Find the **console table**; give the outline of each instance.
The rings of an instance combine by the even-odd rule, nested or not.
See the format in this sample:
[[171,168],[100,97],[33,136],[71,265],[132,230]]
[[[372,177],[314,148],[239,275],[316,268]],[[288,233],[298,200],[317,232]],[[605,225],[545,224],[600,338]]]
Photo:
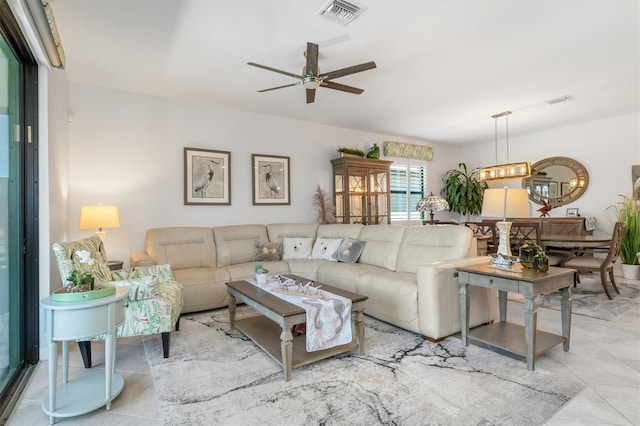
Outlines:
[[[42,404],[43,411],[50,416],[50,424],[54,424],[56,417],[68,417],[80,415],[94,410],[106,405],[108,411],[111,407],[111,401],[119,395],[124,386],[124,379],[115,372],[116,335],[117,327],[124,322],[124,307],[123,300],[128,294],[128,288],[118,288],[115,295],[79,302],[55,302],[50,296],[40,301],[40,306],[44,309],[43,330],[49,341],[49,394]],[[70,382],[68,378],[69,342],[74,340],[87,338],[105,333],[105,365],[104,372],[100,371],[85,374]],[[58,342],[62,341],[62,384],[57,386]]]
[[[478,264],[457,268],[460,287],[461,321],[462,345],[467,346],[469,340],[497,347],[507,352],[526,357],[528,370],[534,370],[536,356],[563,342],[563,350],[568,352],[570,345],[570,333],[572,304],[571,290],[575,277],[575,270],[551,266],[547,272],[540,272],[530,269],[524,269],[520,272],[511,272],[493,268],[486,264]],[[500,321],[493,324],[479,327],[469,332],[469,313],[470,299],[468,285],[498,289]],[[537,313],[534,300],[537,295],[558,290],[562,292],[561,312],[562,322],[562,336],[537,330]],[[524,308],[525,323],[524,327],[506,321],[508,292],[520,293],[525,297]]]

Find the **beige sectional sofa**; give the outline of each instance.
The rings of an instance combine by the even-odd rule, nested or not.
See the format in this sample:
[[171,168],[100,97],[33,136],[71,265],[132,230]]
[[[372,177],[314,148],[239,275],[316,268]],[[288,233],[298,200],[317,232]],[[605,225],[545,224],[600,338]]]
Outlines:
[[[365,313],[408,330],[420,333],[431,339],[440,339],[460,331],[459,287],[455,275],[455,266],[484,262],[486,258],[475,256],[476,250],[472,233],[467,227],[451,225],[421,226],[339,224],[275,224],[259,225],[255,224],[214,227],[174,227],[150,229],[146,233],[145,252],[131,253],[131,267],[169,263],[176,279],[184,285],[184,313],[224,307],[228,302],[225,282],[254,277],[256,242],[282,243],[285,238],[351,238],[367,242],[357,262],[347,263],[316,259],[295,259],[260,262],[273,274],[293,274],[369,296]],[[495,292],[477,287],[471,287],[470,325],[474,326],[495,320],[497,316],[497,300]]]

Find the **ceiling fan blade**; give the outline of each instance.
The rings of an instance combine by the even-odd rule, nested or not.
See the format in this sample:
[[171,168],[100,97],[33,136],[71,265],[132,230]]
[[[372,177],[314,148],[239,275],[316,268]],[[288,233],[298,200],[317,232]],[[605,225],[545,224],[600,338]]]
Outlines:
[[307,42],[307,48],[305,56],[306,56],[306,74],[314,76],[317,76],[318,72],[318,44]]
[[276,87],[266,89],[258,90],[258,92],[265,92],[279,89],[284,88],[300,85],[302,83],[298,82],[296,83],[294,83]]
[[365,90],[354,87],[334,82],[330,81],[323,81],[320,86],[332,89],[346,92],[356,94],[360,94],[364,92],[364,91]]
[[319,77],[322,79],[329,80],[340,77],[360,72],[376,68],[375,62],[369,62],[353,66],[337,70],[321,74]]
[[248,62],[247,65],[255,66],[256,67],[282,74],[295,78],[301,79],[303,78],[302,76],[291,73],[281,70],[266,66],[262,65],[252,62]]
[[314,102],[315,98],[316,89],[306,89],[306,102],[307,104],[312,103]]

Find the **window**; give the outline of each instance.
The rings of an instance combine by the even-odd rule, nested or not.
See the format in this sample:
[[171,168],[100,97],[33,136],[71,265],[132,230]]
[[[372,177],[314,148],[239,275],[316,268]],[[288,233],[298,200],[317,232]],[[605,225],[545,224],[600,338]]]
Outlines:
[[391,206],[391,221],[423,220],[423,213],[416,210],[416,206],[418,202],[427,192],[426,177],[426,162],[414,160],[410,160],[402,159],[393,163],[390,168]]

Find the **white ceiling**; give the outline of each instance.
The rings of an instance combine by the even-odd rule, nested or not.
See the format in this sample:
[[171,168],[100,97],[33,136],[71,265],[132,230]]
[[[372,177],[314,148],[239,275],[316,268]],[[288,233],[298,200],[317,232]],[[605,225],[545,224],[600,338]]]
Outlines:
[[[639,31],[639,0],[357,0],[368,9],[347,27],[317,15],[325,0],[51,0],[66,56],[68,80],[187,101],[209,104],[378,133],[400,135],[449,144],[468,144],[494,140],[494,114],[510,109],[509,136],[513,136],[638,111],[640,102]],[[248,60],[301,75],[307,41],[319,43],[319,71],[325,72],[374,60],[378,68],[334,80],[366,90],[360,96],[320,87],[314,104],[306,104],[304,88],[294,87],[257,94],[258,90],[295,82],[293,78],[246,65]],[[544,101],[566,95],[575,96],[575,101],[550,106]]]

